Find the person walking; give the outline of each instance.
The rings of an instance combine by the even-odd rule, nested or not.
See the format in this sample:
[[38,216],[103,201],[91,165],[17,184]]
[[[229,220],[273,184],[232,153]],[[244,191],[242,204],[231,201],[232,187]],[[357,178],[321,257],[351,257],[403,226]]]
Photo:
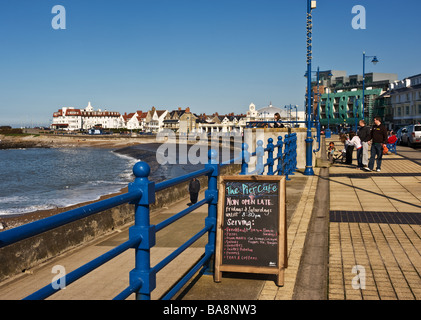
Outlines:
[[358,167],[361,169],[365,167],[368,167],[368,159],[369,161],[368,153],[369,149],[368,147],[368,143],[371,139],[371,131],[369,127],[367,127],[364,120],[360,120],[359,123],[360,128],[358,130],[357,134],[361,141],[362,148],[360,150],[359,155],[357,151],[357,153]]
[[[348,155],[348,148],[347,151],[347,159],[349,156],[349,163],[347,162],[348,164],[352,164],[352,153],[354,149],[354,146],[357,150],[357,161],[362,149],[361,141],[359,137],[352,131],[349,133],[349,137],[347,141],[348,147],[350,150],[350,155]],[[360,165],[359,167],[360,162],[358,162],[357,169],[360,169]]]
[[200,182],[195,178],[194,178],[190,181],[189,186],[189,188],[188,188],[190,195],[190,201],[192,201],[188,204],[189,206],[193,204],[197,203],[198,198],[198,194],[200,190]]
[[374,124],[371,130],[371,138],[372,142],[371,149],[371,156],[369,161],[368,168],[363,168],[366,170],[371,172],[374,168],[374,163],[377,155],[377,162],[376,171],[379,172],[381,171],[381,165],[383,153],[383,147],[387,142],[387,130],[384,125],[382,125],[380,117],[374,117]]

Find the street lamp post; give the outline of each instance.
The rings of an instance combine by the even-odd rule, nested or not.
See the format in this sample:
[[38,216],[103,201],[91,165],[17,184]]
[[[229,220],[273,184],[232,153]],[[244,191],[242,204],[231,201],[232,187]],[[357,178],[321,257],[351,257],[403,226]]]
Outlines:
[[366,56],[366,54],[367,53],[363,52],[363,81],[361,107],[362,105],[362,118],[364,121],[365,114],[364,110],[365,106],[365,62],[367,58],[373,58],[371,62],[375,65],[379,62],[379,61],[376,56]]
[[295,120],[297,121],[295,125],[294,126],[294,127],[298,127],[298,108],[297,110],[298,106],[296,105],[292,107],[295,108],[296,112],[296,116]]
[[[325,131],[325,137],[327,138],[331,138],[330,121],[330,88],[331,84],[330,81],[329,81],[329,85],[327,89],[328,91],[327,104],[326,102],[327,112],[327,128]],[[330,71],[328,75],[329,80],[331,80],[330,79],[333,75]]]
[[307,85],[307,134],[305,142],[306,142],[306,165],[304,175],[312,176],[314,173],[312,162],[312,148],[313,140],[311,134],[311,86],[311,76],[312,44],[312,9],[316,8],[316,1],[307,0],[307,14],[306,18],[307,26]]

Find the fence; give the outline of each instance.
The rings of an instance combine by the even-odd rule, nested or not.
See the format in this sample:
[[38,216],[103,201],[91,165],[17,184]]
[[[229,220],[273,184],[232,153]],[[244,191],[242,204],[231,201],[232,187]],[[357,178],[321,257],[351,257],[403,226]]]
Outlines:
[[[172,179],[156,184],[148,180],[150,168],[146,162],[138,162],[133,168],[134,182],[130,183],[127,193],[91,204],[8,230],[0,232],[0,248],[22,240],[125,203],[135,203],[135,223],[129,230],[129,240],[66,275],[54,283],[49,284],[25,298],[29,300],[45,299],[62,288],[53,284],[62,283],[70,284],[131,248],[135,250],[135,268],[130,272],[129,285],[113,299],[119,300],[125,299],[135,292],[137,299],[150,300],[152,291],[156,288],[156,274],[196,241],[207,233],[208,240],[203,257],[193,266],[187,274],[172,287],[162,299],[167,300],[171,299],[201,268],[208,269],[215,250],[216,226],[218,195],[217,185],[221,167],[234,163],[241,163],[241,174],[262,174],[267,166],[267,175],[293,175],[296,168],[296,157],[297,135],[293,133],[279,138],[275,146],[272,138],[268,139],[267,147],[263,149],[263,141],[258,140],[256,151],[252,153],[247,152],[248,145],[244,143],[238,157],[219,164],[217,151],[213,150],[208,151],[208,162],[203,169]],[[201,176],[208,176],[208,188],[205,193],[204,199],[156,225],[150,225],[150,205],[155,202],[155,192],[165,189]],[[155,266],[151,268],[151,249],[155,244],[156,233],[205,204],[208,204],[208,215],[205,220],[205,227]],[[256,156],[256,169],[249,172],[248,165],[252,156]],[[266,151],[268,155],[266,163],[262,163]],[[273,154],[277,151],[276,158]]]

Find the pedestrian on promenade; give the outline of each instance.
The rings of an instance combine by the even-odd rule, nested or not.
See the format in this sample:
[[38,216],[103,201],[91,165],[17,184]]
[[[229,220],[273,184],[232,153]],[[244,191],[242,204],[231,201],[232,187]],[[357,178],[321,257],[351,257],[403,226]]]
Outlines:
[[280,114],[279,113],[275,113],[274,116],[274,121],[276,121],[272,124],[270,125],[274,128],[284,128],[284,126],[281,122],[280,118]]
[[340,141],[344,144],[345,158],[345,164],[352,164],[352,155],[354,147],[354,146],[350,144],[349,136],[344,133],[341,133],[340,136]]
[[200,191],[200,182],[195,178],[194,178],[190,181],[189,185],[190,201],[192,201],[188,204],[189,206],[193,204],[197,203],[199,191]]
[[390,144],[394,144],[397,140],[397,139],[396,135],[394,131],[390,131],[390,135],[388,137],[387,143]]
[[366,126],[365,121],[360,119],[359,124],[359,128],[357,134],[360,139],[362,147],[359,154],[357,153],[358,166],[361,168],[368,167],[368,162],[369,156],[368,158],[369,147],[368,143],[371,139],[371,135],[370,128]]
[[366,170],[371,172],[374,168],[374,163],[377,155],[377,162],[376,171],[379,172],[381,171],[381,165],[383,153],[383,147],[387,142],[387,130],[384,125],[382,125],[380,117],[374,117],[374,124],[371,130],[371,138],[372,142],[371,147],[371,156],[369,161],[368,168],[363,168]]
[[358,165],[357,163],[357,168],[360,169],[362,168],[362,163],[358,162],[359,157],[362,150],[362,147],[360,138],[352,131],[349,133],[348,144],[348,148],[350,148],[351,149],[349,157],[350,157],[350,164],[352,164],[352,153],[355,147],[357,151],[357,159]]

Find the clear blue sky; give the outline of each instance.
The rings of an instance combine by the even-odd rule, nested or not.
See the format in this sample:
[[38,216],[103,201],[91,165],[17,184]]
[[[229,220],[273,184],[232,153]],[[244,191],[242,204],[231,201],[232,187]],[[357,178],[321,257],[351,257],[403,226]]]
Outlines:
[[[194,113],[245,113],[251,101],[259,108],[270,104],[282,107],[287,104],[297,104],[303,109],[306,82],[304,75],[306,68],[306,0],[153,0],[0,0],[0,125],[48,125],[52,118],[52,113],[65,106],[83,108],[91,101],[92,107],[122,112],[146,111],[153,107],[169,109],[190,107]],[[421,4],[419,0],[384,1],[366,0],[317,0],[317,9],[313,11],[313,68],[343,70],[350,74],[362,74],[362,52],[366,51],[368,55],[377,55],[380,62],[375,66],[367,64],[367,72],[397,73],[399,79],[421,73],[421,42],[419,37]],[[351,23],[354,16],[351,12],[354,5],[363,5],[366,9],[366,30],[353,30]],[[54,30],[50,24],[55,15],[51,11],[54,5],[63,5],[66,10],[66,30]]]

